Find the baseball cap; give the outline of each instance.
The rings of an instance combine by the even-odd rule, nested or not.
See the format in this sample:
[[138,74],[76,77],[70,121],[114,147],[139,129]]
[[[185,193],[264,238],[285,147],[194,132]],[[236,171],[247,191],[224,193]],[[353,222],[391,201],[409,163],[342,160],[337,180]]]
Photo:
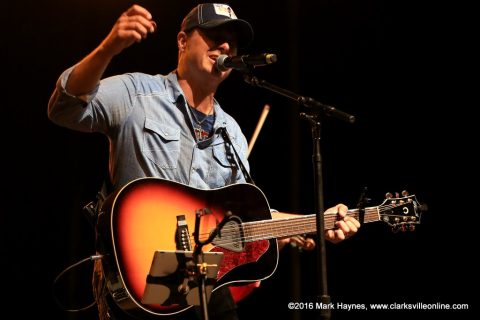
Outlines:
[[217,3],[204,3],[198,5],[192,9],[182,21],[181,30],[184,31],[188,31],[196,27],[204,29],[209,29],[224,26],[231,26],[237,35],[238,45],[241,49],[246,47],[253,41],[253,29],[247,21],[240,19],[238,19],[230,5]]

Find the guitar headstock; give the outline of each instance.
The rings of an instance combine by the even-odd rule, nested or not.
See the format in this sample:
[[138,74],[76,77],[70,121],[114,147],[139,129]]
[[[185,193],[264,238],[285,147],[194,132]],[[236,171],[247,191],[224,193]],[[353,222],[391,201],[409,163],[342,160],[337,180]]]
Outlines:
[[421,212],[426,210],[426,206],[419,203],[415,195],[409,195],[407,191],[403,191],[401,195],[396,192],[395,197],[391,193],[387,193],[384,202],[378,207],[381,220],[391,226],[393,232],[404,231],[411,231],[415,230],[415,225],[420,224]]

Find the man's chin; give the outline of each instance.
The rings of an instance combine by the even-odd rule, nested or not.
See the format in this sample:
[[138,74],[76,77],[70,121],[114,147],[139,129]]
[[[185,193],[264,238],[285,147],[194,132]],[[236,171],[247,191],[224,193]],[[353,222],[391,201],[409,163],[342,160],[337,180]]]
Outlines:
[[230,72],[231,71],[221,71],[216,68],[216,66],[213,66],[213,67],[210,74],[214,76],[216,80],[220,82],[224,80],[229,76]]

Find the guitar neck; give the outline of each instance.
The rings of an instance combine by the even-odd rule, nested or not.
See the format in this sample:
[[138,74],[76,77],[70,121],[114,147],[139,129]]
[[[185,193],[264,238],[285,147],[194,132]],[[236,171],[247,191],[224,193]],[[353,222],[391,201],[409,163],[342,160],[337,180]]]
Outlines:
[[[316,224],[316,215],[314,214],[300,216],[269,220],[256,221],[243,223],[243,228],[245,236],[245,240],[248,242],[276,238],[280,238],[309,233],[316,233],[317,229]],[[364,223],[378,221],[380,220],[379,207],[373,207],[365,208]],[[333,229],[335,228],[335,223],[337,220],[337,214],[334,213],[330,214],[324,214],[324,230]],[[351,209],[353,210],[348,210],[347,215],[358,219],[359,215],[359,209]]]

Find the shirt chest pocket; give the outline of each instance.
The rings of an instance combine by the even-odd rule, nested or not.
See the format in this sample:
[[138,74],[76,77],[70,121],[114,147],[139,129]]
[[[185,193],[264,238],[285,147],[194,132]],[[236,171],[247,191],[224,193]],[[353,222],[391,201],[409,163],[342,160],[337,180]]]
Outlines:
[[180,152],[180,129],[170,126],[165,123],[161,123],[151,119],[145,118],[144,133],[142,149],[143,154],[156,164],[158,166],[163,169],[177,169]]

